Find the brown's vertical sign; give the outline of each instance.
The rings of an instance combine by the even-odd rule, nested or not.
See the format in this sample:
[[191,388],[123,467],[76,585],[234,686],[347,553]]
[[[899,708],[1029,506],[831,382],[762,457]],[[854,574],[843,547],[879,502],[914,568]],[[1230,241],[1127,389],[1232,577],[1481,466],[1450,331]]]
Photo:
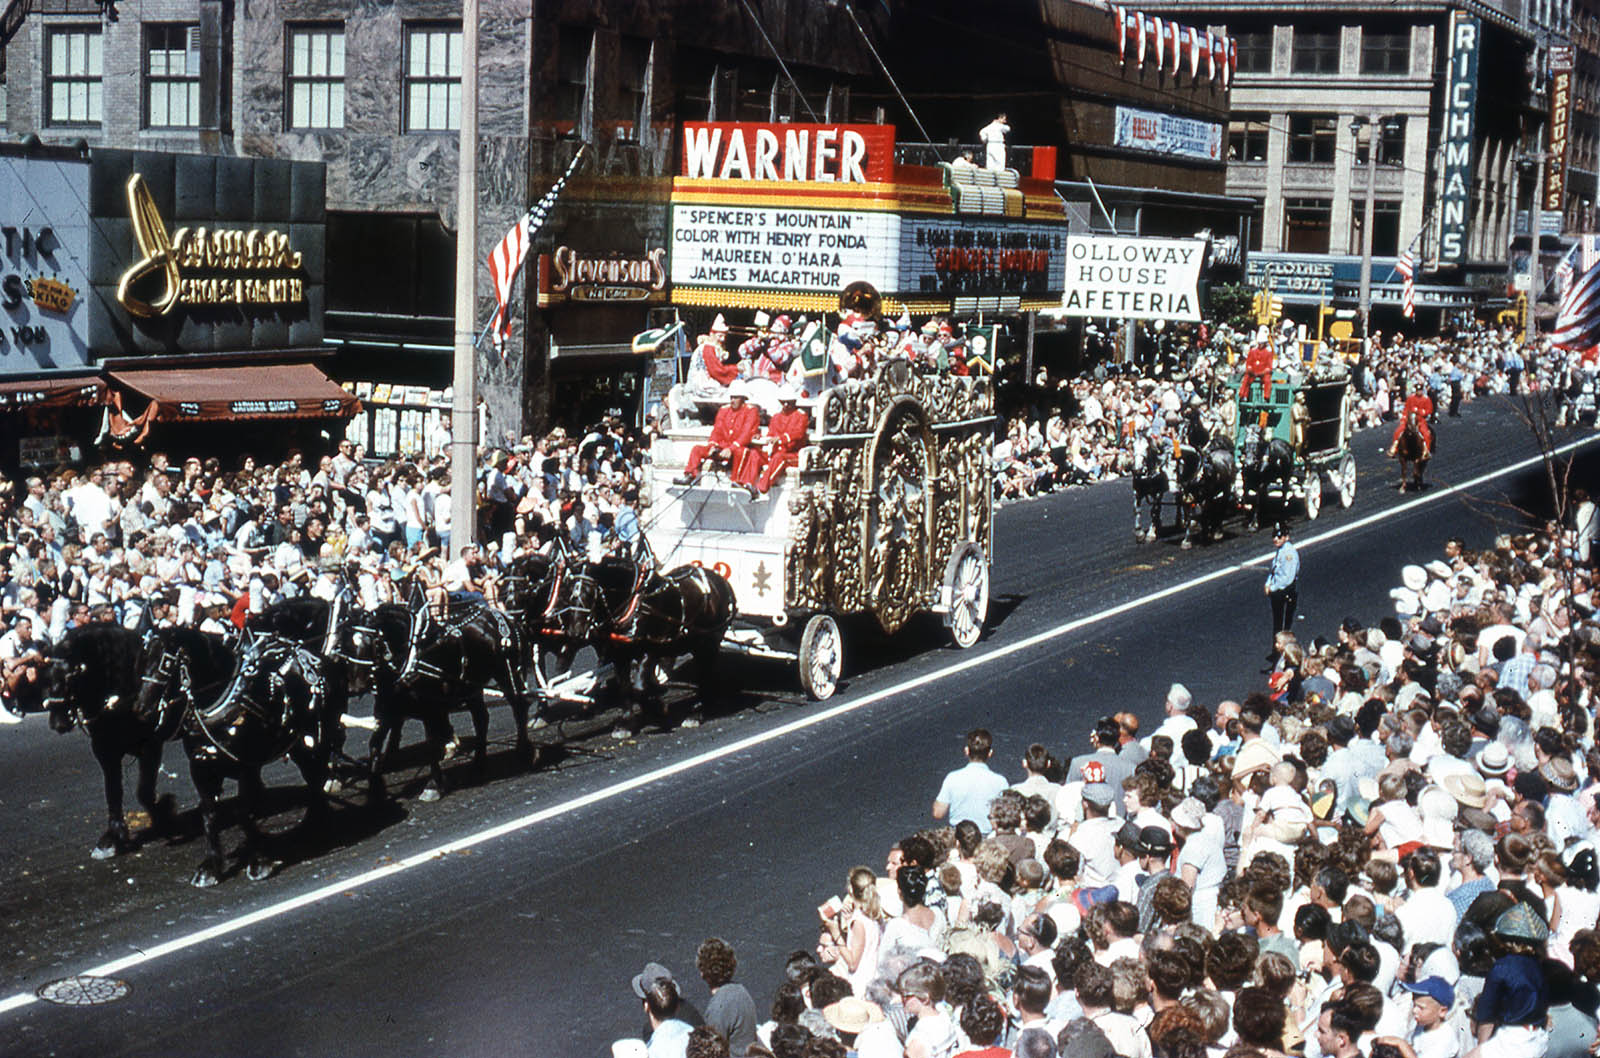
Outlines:
[[1570,117],[1572,107],[1571,88],[1573,56],[1571,46],[1558,46],[1551,49],[1551,62],[1550,105],[1547,172],[1542,209],[1548,212],[1562,213],[1564,209]]

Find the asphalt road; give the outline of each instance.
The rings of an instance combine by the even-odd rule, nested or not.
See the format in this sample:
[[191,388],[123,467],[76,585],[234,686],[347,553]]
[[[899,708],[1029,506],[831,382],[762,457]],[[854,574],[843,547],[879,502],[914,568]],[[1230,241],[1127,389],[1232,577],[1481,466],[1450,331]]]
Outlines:
[[[815,909],[859,862],[879,868],[892,840],[924,824],[942,774],[960,763],[961,734],[979,724],[995,732],[998,766],[1021,779],[1017,759],[1028,742],[1043,741],[1065,756],[1084,750],[1095,717],[1126,708],[1153,722],[1170,681],[1182,680],[1203,703],[1256,688],[1269,621],[1261,586],[1268,539],[1235,531],[1226,541],[1184,553],[1173,542],[1134,543],[1128,484],[1114,483],[1007,507],[998,513],[991,622],[984,641],[968,653],[946,646],[936,622],[915,625],[890,641],[850,626],[845,686],[831,703],[805,703],[790,672],[770,664],[728,662],[720,702],[702,728],[591,740],[528,774],[513,765],[506,711],[495,715],[490,773],[478,782],[454,765],[461,785],[435,805],[404,797],[386,812],[341,800],[327,836],[294,836],[293,772],[273,771],[276,846],[286,865],[265,883],[234,876],[210,891],[187,886],[202,843],[192,835],[99,863],[87,856],[104,823],[99,779],[82,736],[53,736],[38,717],[0,733],[0,1055],[603,1055],[610,1040],[639,1032],[642,1018],[627,981],[648,960],[666,963],[698,1004],[706,998],[691,966],[698,941],[712,933],[729,939],[741,957],[739,976],[765,1010],[786,953],[815,942]],[[1505,404],[1489,401],[1444,424],[1428,492],[1398,495],[1377,431],[1356,435],[1361,488],[1350,511],[1329,503],[1317,523],[1294,522],[1302,551],[1301,637],[1331,633],[1346,613],[1376,619],[1404,561],[1434,557],[1450,534],[1482,544],[1543,504],[1538,468],[1451,490],[1535,453],[1531,435]],[[127,994],[99,1005],[66,1006],[30,999],[37,988],[66,976],[94,972],[126,982]],[[195,801],[175,747],[162,783],[186,810]],[[1600,462],[1580,462],[1578,479],[1593,489]]]

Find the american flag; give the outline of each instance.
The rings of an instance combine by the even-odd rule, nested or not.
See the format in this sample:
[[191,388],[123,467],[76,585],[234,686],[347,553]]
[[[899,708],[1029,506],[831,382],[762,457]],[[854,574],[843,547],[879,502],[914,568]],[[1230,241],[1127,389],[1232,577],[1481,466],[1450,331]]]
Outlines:
[[1406,318],[1414,318],[1415,310],[1414,275],[1414,254],[1408,250],[1398,259],[1394,270],[1401,276],[1403,283],[1402,311]]
[[1551,335],[1554,346],[1570,350],[1582,350],[1600,343],[1600,267],[1591,267],[1581,273],[1561,298],[1555,327]]
[[503,357],[504,342],[511,335],[510,298],[515,279],[524,261],[533,236],[544,224],[560,193],[576,168],[586,148],[581,146],[565,172],[538,202],[517,220],[488,256],[488,265],[497,300],[497,306],[489,324],[497,348]]
[[1559,294],[1565,293],[1574,273],[1574,260],[1579,248],[1579,243],[1575,242],[1563,257],[1558,265],[1553,279]]

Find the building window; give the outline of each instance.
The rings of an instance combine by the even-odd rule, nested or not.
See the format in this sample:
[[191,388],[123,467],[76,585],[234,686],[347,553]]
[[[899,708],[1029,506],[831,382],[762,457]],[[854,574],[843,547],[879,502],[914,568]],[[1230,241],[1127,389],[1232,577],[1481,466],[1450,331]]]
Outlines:
[[1273,33],[1270,29],[1261,31],[1240,33],[1233,38],[1237,51],[1237,72],[1242,73],[1270,74],[1272,66]]
[[1289,199],[1285,201],[1283,249],[1288,252],[1305,253],[1328,253],[1331,224],[1332,199]]
[[1269,123],[1269,115],[1265,113],[1241,113],[1233,115],[1229,123],[1229,162],[1265,162],[1267,158],[1267,146]]
[[1252,204],[1248,212],[1249,227],[1247,245],[1248,250],[1257,252],[1261,251],[1263,243],[1265,208],[1264,199],[1251,199]]
[[1410,73],[1411,33],[1408,27],[1394,31],[1385,31],[1368,28],[1363,29],[1362,38],[1361,69],[1363,74],[1382,75],[1405,75]]
[[146,24],[144,28],[145,50],[145,103],[144,126],[148,128],[198,128],[200,123],[200,55],[198,26],[191,24]]
[[1337,117],[1333,115],[1291,115],[1289,121],[1289,162],[1294,163],[1309,163],[1324,164],[1333,162],[1337,131]]
[[344,129],[345,63],[345,39],[343,26],[290,27],[287,31],[288,54],[286,85],[288,127],[292,129]]
[[48,28],[44,75],[46,123],[50,125],[94,125],[101,123],[102,83],[102,33],[98,26],[64,26]]
[[1335,74],[1339,72],[1341,47],[1340,32],[1337,28],[1321,30],[1310,30],[1296,27],[1293,37],[1291,69],[1296,74]]
[[618,83],[621,110],[620,117],[633,128],[632,139],[639,140],[643,134],[643,128],[650,125],[652,116],[643,112],[649,94],[645,87],[654,74],[653,41],[642,38],[624,37],[620,39]]
[[593,95],[589,89],[590,70],[594,61],[595,35],[592,29],[584,27],[561,26],[557,41],[557,78],[553,111],[556,131],[563,133],[577,131],[581,135],[592,134],[593,119]]
[[[1374,204],[1373,255],[1381,257],[1398,255],[1401,202],[1397,200],[1376,200]],[[1352,198],[1349,253],[1360,255],[1363,250],[1362,230],[1365,222],[1365,197]]]
[[459,23],[449,24],[408,24],[405,31],[405,73],[403,87],[405,132],[458,131],[461,105],[462,35]]
[[[1379,147],[1378,162],[1380,166],[1401,166],[1404,162],[1406,119],[1403,115],[1384,117],[1379,135]],[[1370,139],[1370,131],[1364,131],[1355,136],[1355,164],[1362,167],[1366,164]]]

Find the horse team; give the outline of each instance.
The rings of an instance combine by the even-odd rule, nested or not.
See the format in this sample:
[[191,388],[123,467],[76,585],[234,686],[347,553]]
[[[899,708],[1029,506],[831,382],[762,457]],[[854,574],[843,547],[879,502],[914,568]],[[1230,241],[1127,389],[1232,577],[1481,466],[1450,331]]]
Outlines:
[[[113,624],[91,624],[70,630],[45,657],[38,700],[9,702],[16,711],[47,711],[53,731],[85,730],[104,777],[108,824],[91,855],[104,859],[136,847],[123,811],[123,759],[138,761],[137,800],[149,815],[153,835],[172,834],[175,822],[171,797],[157,799],[156,780],[165,744],[181,739],[199,801],[207,854],[190,881],[200,887],[216,885],[225,872],[221,794],[228,778],[238,783],[244,873],[259,881],[278,866],[266,857],[258,824],[263,767],[287,756],[304,778],[309,803],[303,827],[318,827],[329,814],[326,788],[335,761],[355,766],[365,775],[370,803],[387,799],[384,772],[408,718],[422,721],[428,750],[429,777],[420,799],[436,800],[445,789],[444,761],[453,737],[449,713],[467,710],[475,729],[474,764],[481,770],[486,760],[488,716],[483,689],[494,683],[514,713],[517,758],[531,767],[530,710],[549,699],[530,691],[526,676],[535,648],[566,659],[585,646],[610,664],[629,706],[660,702],[661,678],[686,653],[697,658],[702,682],[734,614],[733,590],[719,574],[694,566],[661,574],[642,540],[637,555],[613,554],[594,560],[579,557],[556,538],[546,550],[518,558],[500,581],[503,607],[459,600],[440,610],[414,589],[410,603],[362,609],[348,585],[332,599],[290,599],[253,616],[237,637],[223,638],[180,627],[134,630]],[[351,696],[371,692],[374,723],[365,763],[344,755],[344,719]],[[635,666],[656,678],[632,680]]]

